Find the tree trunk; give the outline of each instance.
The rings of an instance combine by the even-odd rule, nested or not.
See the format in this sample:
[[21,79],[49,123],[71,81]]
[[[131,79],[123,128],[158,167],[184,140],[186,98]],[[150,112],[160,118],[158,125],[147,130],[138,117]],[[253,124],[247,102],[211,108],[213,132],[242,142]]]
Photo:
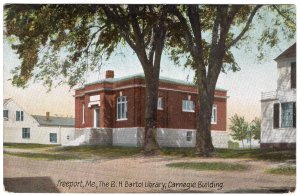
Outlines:
[[199,110],[197,126],[196,141],[196,151],[199,156],[208,156],[211,154],[210,153],[214,152],[214,147],[212,143],[211,132],[211,119],[213,100],[214,94],[210,94],[204,89],[203,85],[199,82],[198,83],[198,94]]
[[145,117],[145,140],[144,145],[145,153],[149,155],[154,154],[159,148],[157,141],[157,110],[158,90],[158,84],[159,76],[155,75],[145,75],[146,88]]
[[242,144],[244,150],[244,143],[242,138]]

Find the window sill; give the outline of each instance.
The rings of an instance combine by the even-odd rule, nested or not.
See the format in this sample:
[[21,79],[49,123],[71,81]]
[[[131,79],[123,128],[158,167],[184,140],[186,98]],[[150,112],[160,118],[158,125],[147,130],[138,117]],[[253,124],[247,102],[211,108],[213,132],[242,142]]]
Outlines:
[[218,123],[216,122],[211,122],[211,124],[216,125]]
[[292,129],[296,129],[296,127],[280,127],[278,128],[273,128],[273,130],[283,130]]
[[192,110],[182,110],[182,112],[187,112],[194,113],[196,111]]
[[115,121],[125,121],[129,119],[125,118],[123,119],[118,119]]
[[157,108],[157,110],[163,110],[163,108]]

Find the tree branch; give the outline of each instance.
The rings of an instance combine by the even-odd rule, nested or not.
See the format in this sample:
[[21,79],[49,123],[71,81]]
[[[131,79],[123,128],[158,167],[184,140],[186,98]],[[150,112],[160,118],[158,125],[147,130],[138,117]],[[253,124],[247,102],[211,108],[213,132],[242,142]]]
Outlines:
[[[137,20],[137,16],[136,5],[128,5],[130,18],[133,31],[134,35],[135,43],[137,47],[137,50],[135,51],[140,59],[146,60],[148,61],[147,55],[146,52],[145,42],[144,37],[142,34],[140,27]],[[143,64],[142,62],[142,66],[144,66]]]
[[227,45],[226,46],[226,50],[228,49],[237,43],[244,35],[248,30],[253,19],[258,10],[258,9],[262,7],[262,5],[256,5],[254,9],[252,11],[244,28],[236,38],[232,40],[232,42]]
[[285,15],[283,14],[281,10],[279,10],[279,9],[276,5],[272,5],[272,6],[278,13],[280,15],[284,18],[290,22],[294,25],[296,25],[295,22]]
[[186,20],[183,16],[179,11],[176,6],[177,5],[173,6],[173,9],[170,9],[170,12],[174,14],[179,20],[179,21],[182,26],[185,33],[185,37],[184,37],[190,50],[192,55],[195,56],[194,46],[193,41],[193,37],[190,31],[189,32],[189,27]]
[[161,57],[164,46],[165,39],[166,33],[165,19],[167,14],[167,9],[169,8],[165,6],[160,9],[162,9],[161,12],[159,19],[158,25],[154,30],[155,36],[154,34],[155,42],[155,51],[154,68],[154,74],[155,76],[159,76],[160,67]]
[[88,45],[83,51],[84,52],[88,52],[90,46],[96,35],[97,34],[107,26],[105,25],[104,24],[101,28],[99,25],[99,29],[95,32],[92,34],[90,41]]
[[113,19],[114,21],[117,25],[121,31],[121,34],[125,40],[134,51],[138,50],[137,49],[137,47],[131,39],[128,33],[129,33],[129,27],[124,24],[122,18],[117,15],[118,14],[113,13],[107,5],[105,5],[102,7],[107,17]]

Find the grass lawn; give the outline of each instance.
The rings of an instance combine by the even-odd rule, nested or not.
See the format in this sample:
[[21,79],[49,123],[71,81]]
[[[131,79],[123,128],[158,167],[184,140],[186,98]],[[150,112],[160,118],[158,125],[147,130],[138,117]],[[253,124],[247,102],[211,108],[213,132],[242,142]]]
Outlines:
[[272,174],[287,175],[296,175],[296,167],[280,167],[276,168],[271,168],[266,170],[266,172]]
[[[296,159],[296,154],[295,150],[285,150],[265,149],[216,149],[214,156],[222,158],[247,158],[259,160],[279,161],[283,161],[287,160]],[[189,148],[183,148],[179,149],[173,148],[167,148],[161,150],[162,155],[174,156],[189,157],[196,157],[195,152],[193,149]]]
[[180,162],[178,163],[173,163],[167,164],[167,167],[178,168],[184,169],[188,169],[199,170],[199,171],[203,170],[207,170],[224,171],[237,171],[246,170],[247,168],[247,166],[239,164],[233,163],[214,162],[208,163],[210,162]]
[[218,149],[217,152],[217,156],[223,158],[249,158],[253,159],[262,160],[276,161],[280,162],[281,161],[292,160],[296,159],[296,151],[294,150],[286,150],[266,149],[242,149],[238,150],[228,149]]
[[33,149],[46,148],[53,147],[57,147],[60,145],[54,145],[50,144],[52,145],[48,144],[50,145],[42,144],[35,144],[19,143],[5,143],[2,145],[6,148],[10,148],[23,149]]
[[5,155],[10,155],[20,157],[30,158],[40,160],[66,160],[77,159],[81,159],[83,158],[74,155],[58,154],[39,153],[19,152],[4,152]]
[[96,156],[115,157],[122,157],[135,155],[141,153],[142,149],[141,148],[131,147],[108,147],[91,145],[89,146],[84,146],[66,147],[62,147],[50,149],[49,151],[61,152],[65,153],[69,153],[81,155],[90,156]]
[[[36,149],[44,149],[45,153],[50,154],[55,153],[65,155],[69,155],[69,154],[81,156],[84,158],[96,156],[115,157],[123,157],[130,156],[138,154],[142,154],[142,148],[130,147],[113,147],[92,145],[88,146],[63,147],[56,145],[28,144],[8,144],[4,144],[4,148],[28,149],[32,149],[33,152]],[[214,156],[222,158],[248,158],[256,160],[266,160],[278,162],[283,161],[296,159],[296,154],[295,150],[286,150],[264,149],[216,149]],[[193,148],[162,148],[159,153],[163,156],[168,156],[191,157],[197,157]]]

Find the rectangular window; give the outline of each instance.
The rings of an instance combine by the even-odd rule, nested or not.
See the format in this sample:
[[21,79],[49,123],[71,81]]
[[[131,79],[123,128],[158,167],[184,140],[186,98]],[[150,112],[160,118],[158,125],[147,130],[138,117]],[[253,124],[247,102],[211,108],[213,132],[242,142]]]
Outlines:
[[57,133],[50,133],[50,142],[53,143],[57,143]]
[[23,111],[16,111],[16,121],[23,121],[24,119],[23,115]]
[[82,124],[86,123],[85,122],[85,104],[82,104]]
[[273,128],[275,129],[279,128],[279,103],[274,103],[273,108]]
[[291,102],[287,103],[282,103],[281,106],[281,127],[284,128],[289,127],[293,127],[293,103]]
[[159,110],[163,110],[163,98],[162,97],[158,97],[157,109]]
[[296,102],[293,102],[293,127],[296,128]]
[[194,112],[195,110],[195,105],[193,101],[189,100],[182,100],[182,111],[187,112]]
[[292,62],[294,63],[291,63],[291,88],[294,88],[295,90],[296,86],[296,62]]
[[117,120],[127,120],[127,97],[125,96],[121,96],[117,98]]
[[216,124],[217,122],[217,106],[218,105],[214,104],[212,110],[211,122],[212,124]]
[[186,134],[186,141],[190,142],[191,140],[192,142],[192,131],[187,131]]
[[3,110],[3,117],[6,122],[8,119],[8,110]]
[[101,109],[97,108],[94,108],[94,125],[95,129],[97,127],[99,127],[99,110]]
[[22,128],[22,138],[25,139],[30,139],[30,128]]

